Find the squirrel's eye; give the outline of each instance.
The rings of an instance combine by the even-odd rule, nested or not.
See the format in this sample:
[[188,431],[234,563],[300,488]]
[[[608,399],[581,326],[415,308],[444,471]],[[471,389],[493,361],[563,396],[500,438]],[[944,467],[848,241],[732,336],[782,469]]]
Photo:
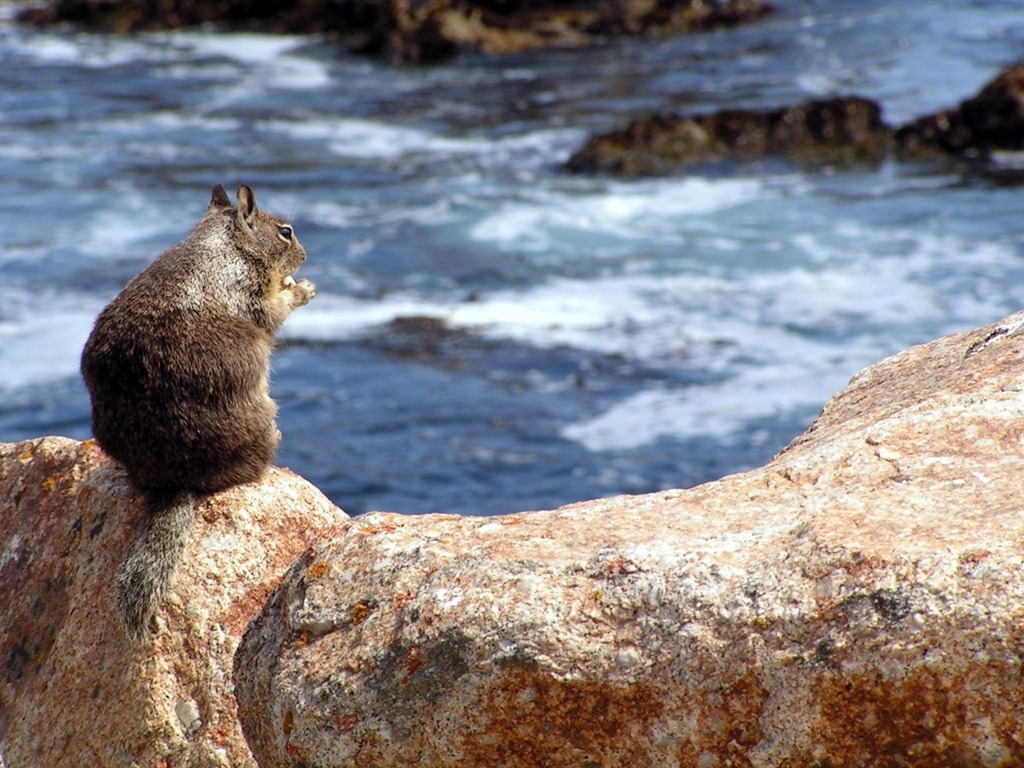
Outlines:
[[293,236],[293,229],[289,226],[280,226],[279,229],[279,234],[283,239],[287,240],[291,240]]

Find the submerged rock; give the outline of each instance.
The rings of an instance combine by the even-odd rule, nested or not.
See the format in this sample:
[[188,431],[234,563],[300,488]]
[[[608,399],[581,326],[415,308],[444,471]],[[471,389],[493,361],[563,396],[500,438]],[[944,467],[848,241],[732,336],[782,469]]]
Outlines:
[[469,330],[451,326],[444,319],[432,316],[415,315],[397,317],[387,323],[372,330],[364,339],[364,344],[400,358],[425,361],[445,360],[450,367],[461,367],[456,350],[460,348],[494,346],[483,339],[472,334]]
[[655,115],[638,119],[624,129],[594,136],[566,162],[567,171],[610,172],[628,176],[665,174],[693,164],[721,161],[748,161],[774,156],[809,164],[847,164],[855,162],[877,162],[885,156],[890,146],[893,131],[881,120],[881,110],[877,103],[861,97],[839,97],[825,100],[812,101],[793,107],[763,111],[731,109],[694,117]]
[[1024,765],[1021,609],[1024,604],[1024,521],[1020,478],[1024,475],[1024,319],[1024,312],[995,325],[909,349],[860,373],[827,405],[814,425],[766,467],[691,489],[585,502],[557,510],[487,518],[372,514],[350,521],[331,542],[310,551],[294,566],[245,635],[235,659],[234,677],[244,731],[261,766],[498,766],[522,768],[599,765],[662,766],[878,766],[898,757],[917,768]]
[[0,446],[0,645],[3,649],[0,691],[0,763],[10,768],[56,766],[167,766],[201,768],[255,766],[239,728],[229,673],[232,657],[243,630],[287,569],[310,544],[315,530],[325,534],[349,519],[312,486],[288,471],[273,469],[263,483],[242,486],[199,500],[189,543],[158,612],[158,631],[140,643],[129,641],[116,616],[113,599],[115,573],[141,521],[144,502],[127,488],[124,472],[93,443],[50,437]]
[[762,0],[635,0],[611,3],[561,0],[295,0],[278,3],[262,3],[240,0],[213,3],[191,0],[155,3],[144,0],[55,0],[47,6],[22,13],[21,19],[33,23],[73,22],[89,29],[124,32],[148,29],[162,29],[213,23],[228,27],[292,33],[330,33],[340,38],[349,49],[381,55],[395,62],[428,62],[441,60],[462,51],[506,53],[538,48],[583,46],[613,35],[661,35],[736,25],[756,20],[770,13],[773,7]]

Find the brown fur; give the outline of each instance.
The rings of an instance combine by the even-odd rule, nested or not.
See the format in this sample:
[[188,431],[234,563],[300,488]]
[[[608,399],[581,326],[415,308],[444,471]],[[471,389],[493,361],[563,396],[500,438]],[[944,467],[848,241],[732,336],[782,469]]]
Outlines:
[[92,400],[93,433],[102,448],[124,466],[133,485],[146,495],[148,517],[168,516],[160,523],[149,518],[118,575],[118,602],[130,632],[140,635],[184,546],[195,493],[209,493],[260,479],[273,459],[280,435],[275,423],[276,407],[268,393],[269,363],[274,333],[292,310],[307,303],[316,293],[310,281],[289,278],[307,256],[288,222],[258,210],[250,188],[240,186],[235,208],[220,185],[216,186],[207,213],[189,237],[167,251],[128,284],[100,315],[82,354],[81,369]]

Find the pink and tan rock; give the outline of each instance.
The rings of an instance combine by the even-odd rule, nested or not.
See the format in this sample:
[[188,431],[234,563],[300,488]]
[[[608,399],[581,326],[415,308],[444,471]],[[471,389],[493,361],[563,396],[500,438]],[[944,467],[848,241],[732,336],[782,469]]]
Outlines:
[[238,725],[230,675],[232,656],[245,628],[289,566],[311,545],[314,531],[325,533],[349,519],[312,486],[288,471],[273,470],[263,484],[242,486],[200,501],[190,542],[159,611],[157,632],[142,644],[130,642],[118,622],[113,605],[113,576],[140,521],[142,502],[128,489],[122,470],[93,443],[50,437],[16,444],[0,444],[0,691],[0,763],[10,768],[48,768],[59,766],[170,768],[255,765]]
[[1022,766],[1024,754],[1024,313],[999,324],[910,349],[860,373],[825,409],[812,428],[766,467],[692,489],[586,502],[557,510],[488,518],[373,514],[353,520],[330,543],[310,551],[290,572],[240,644],[234,674],[244,730],[260,766],[505,766],[682,766],[688,767]]

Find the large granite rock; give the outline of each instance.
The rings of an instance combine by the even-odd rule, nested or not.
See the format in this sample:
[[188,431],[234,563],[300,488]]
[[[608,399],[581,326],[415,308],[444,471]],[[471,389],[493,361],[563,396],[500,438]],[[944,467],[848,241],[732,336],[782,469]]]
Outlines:
[[350,521],[329,544],[311,550],[294,566],[242,640],[234,674],[244,732],[261,767],[334,766],[530,767],[633,766],[879,767],[1024,766],[1024,349],[1024,312],[998,324],[907,350],[858,374],[808,431],[766,467],[692,489],[585,502],[557,510],[487,518],[372,514]]
[[438,61],[462,51],[506,53],[538,48],[583,46],[614,35],[661,35],[737,25],[759,19],[773,10],[764,0],[627,0],[608,3],[585,0],[291,0],[275,3],[229,0],[208,3],[201,0],[173,0],[155,3],[150,0],[52,0],[48,5],[23,12],[21,20],[39,24],[69,21],[87,28],[123,32],[216,23],[223,27],[298,33],[318,32],[334,35],[352,50],[379,54],[397,63]]
[[15,444],[0,444],[0,763],[8,768],[49,768],[60,766],[171,768],[255,765],[239,729],[230,677],[231,659],[243,631],[285,571],[310,544],[315,530],[326,534],[349,519],[312,486],[287,471],[273,470],[263,484],[239,487],[200,501],[190,542],[159,611],[159,630],[144,643],[129,642],[113,610],[113,576],[140,521],[142,503],[127,487],[123,472],[94,445],[52,437]]

